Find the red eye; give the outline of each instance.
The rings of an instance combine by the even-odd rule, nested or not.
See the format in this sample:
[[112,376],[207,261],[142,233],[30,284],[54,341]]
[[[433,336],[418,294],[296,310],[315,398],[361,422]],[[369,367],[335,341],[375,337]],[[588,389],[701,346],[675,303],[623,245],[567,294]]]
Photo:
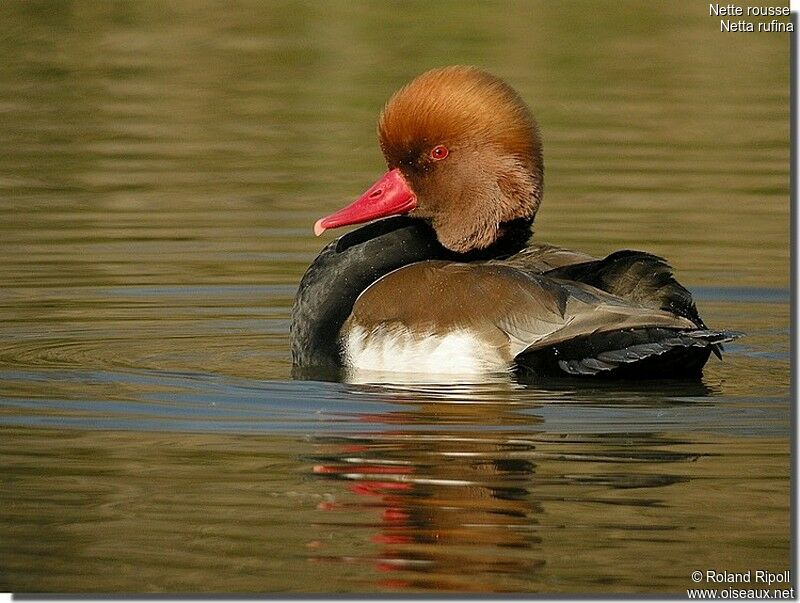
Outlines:
[[449,152],[447,148],[442,145],[438,145],[431,150],[430,155],[431,159],[435,161],[443,160],[448,156]]

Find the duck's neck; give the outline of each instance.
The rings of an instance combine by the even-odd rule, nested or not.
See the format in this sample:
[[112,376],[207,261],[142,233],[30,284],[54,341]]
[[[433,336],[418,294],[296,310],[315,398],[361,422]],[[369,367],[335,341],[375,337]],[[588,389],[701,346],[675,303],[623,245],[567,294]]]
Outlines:
[[433,230],[426,222],[406,217],[395,217],[373,223],[340,237],[326,246],[307,270],[300,283],[292,310],[290,336],[293,363],[295,367],[334,370],[340,365],[339,331],[350,313],[358,295],[379,278],[393,270],[418,261],[437,259],[468,262],[508,257],[524,248],[531,234],[531,220],[518,219],[501,225],[502,233],[500,238],[487,248],[466,253],[456,253],[445,248],[439,243]]
[[526,247],[532,235],[533,218],[519,218],[503,223],[499,226],[500,235],[494,243],[485,249],[475,250],[465,253],[458,253],[446,250],[449,255],[446,259],[465,262],[494,259],[503,259],[515,254]]

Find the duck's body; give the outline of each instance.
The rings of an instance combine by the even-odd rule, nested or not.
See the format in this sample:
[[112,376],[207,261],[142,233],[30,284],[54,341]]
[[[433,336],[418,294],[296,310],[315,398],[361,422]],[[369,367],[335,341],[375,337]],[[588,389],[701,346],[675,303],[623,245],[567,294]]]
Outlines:
[[706,329],[688,291],[676,282],[664,260],[642,252],[622,251],[601,259],[547,245],[527,245],[542,192],[541,148],[536,127],[522,100],[500,80],[471,68],[450,68],[426,73],[398,93],[383,111],[378,132],[391,171],[348,208],[318,222],[315,231],[400,213],[410,216],[383,219],[338,238],[323,250],[302,278],[292,313],[291,343],[294,366],[308,368],[472,375],[515,370],[541,375],[584,376],[684,377],[699,375],[712,350],[719,355],[720,345],[735,335]]
[[666,263],[652,255],[630,251],[618,252],[602,260],[549,245],[533,245],[515,252],[515,241],[505,240],[481,254],[457,254],[440,245],[426,222],[400,217],[385,219],[342,236],[326,246],[303,277],[292,312],[292,354],[296,367],[461,375],[514,370],[543,376],[594,375],[641,377],[686,377],[698,375],[715,345],[728,340],[730,334],[706,330],[687,291],[672,278]]

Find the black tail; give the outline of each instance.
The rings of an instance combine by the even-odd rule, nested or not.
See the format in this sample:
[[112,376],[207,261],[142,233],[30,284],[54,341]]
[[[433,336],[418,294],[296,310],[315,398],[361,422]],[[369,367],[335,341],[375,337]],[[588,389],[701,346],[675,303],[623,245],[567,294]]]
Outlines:
[[739,333],[704,329],[686,330],[652,327],[595,333],[522,355],[517,358],[517,369],[524,374],[548,375],[641,378],[690,378],[699,377],[710,354],[718,346],[739,337]]

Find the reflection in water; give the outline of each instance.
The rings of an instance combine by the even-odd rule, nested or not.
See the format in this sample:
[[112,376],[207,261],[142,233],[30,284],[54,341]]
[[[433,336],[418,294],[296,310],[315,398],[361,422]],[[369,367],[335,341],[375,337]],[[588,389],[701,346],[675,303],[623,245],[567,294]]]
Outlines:
[[[560,529],[547,520],[547,501],[555,500],[601,508],[606,505],[649,507],[663,505],[664,488],[689,479],[670,466],[697,460],[697,454],[658,450],[670,441],[659,434],[639,434],[632,447],[630,434],[608,437],[599,436],[563,442],[536,432],[543,419],[533,414],[520,415],[512,401],[489,401],[490,389],[484,388],[484,397],[467,394],[463,387],[438,389],[440,399],[431,400],[432,385],[424,394],[418,390],[405,399],[399,392],[386,394],[403,409],[361,419],[387,426],[370,436],[316,437],[312,472],[322,479],[346,482],[346,490],[354,495],[347,503],[321,502],[319,526],[345,531],[354,525],[337,520],[336,513],[344,510],[372,518],[368,538],[378,549],[369,559],[380,574],[373,586],[390,590],[448,590],[466,592],[514,591],[540,581],[537,575],[547,563],[548,552],[542,548],[542,533]],[[599,492],[634,488],[638,495],[620,501]],[[333,557],[315,551],[309,556],[316,561],[353,561],[349,557]],[[656,472],[637,473],[636,463],[658,468]],[[525,433],[516,432],[510,427],[525,419]],[[577,469],[576,473],[559,468],[566,460]],[[640,531],[642,526],[627,524],[616,529]],[[591,468],[612,465],[615,470],[592,472]],[[679,526],[660,525],[659,532],[674,530]],[[602,442],[603,450],[592,451],[592,442]],[[698,387],[686,384],[695,396]],[[625,449],[623,453],[611,451],[618,446]],[[420,426],[435,426],[420,432]],[[355,526],[365,527],[362,519]]]
[[[423,385],[383,387],[308,382],[301,398],[292,382],[267,383],[175,374],[150,380],[128,376],[132,392],[137,382],[139,401],[1,400],[0,533],[1,585],[20,591],[293,592],[680,592],[698,562],[742,571],[757,566],[785,569],[788,562],[788,418],[780,399],[742,402],[694,384],[675,382],[644,390],[604,387],[543,390],[500,383],[453,387]],[[121,383],[121,374],[90,376]]]
[[[495,590],[494,585],[474,579],[475,575],[504,574],[512,577],[533,573],[545,562],[527,549],[535,549],[540,540],[536,533],[536,514],[541,512],[540,506],[530,500],[528,486],[534,476],[535,464],[524,458],[514,458],[532,450],[534,445],[524,442],[504,442],[503,438],[465,439],[451,433],[421,438],[393,431],[382,436],[380,448],[363,441],[341,443],[339,451],[317,459],[322,463],[314,467],[315,472],[326,477],[350,480],[349,490],[363,499],[357,505],[381,518],[380,525],[370,540],[380,546],[375,566],[381,571],[403,573],[403,577],[380,580],[378,586],[397,588],[480,590]],[[335,511],[335,505],[320,506],[327,511]]]

